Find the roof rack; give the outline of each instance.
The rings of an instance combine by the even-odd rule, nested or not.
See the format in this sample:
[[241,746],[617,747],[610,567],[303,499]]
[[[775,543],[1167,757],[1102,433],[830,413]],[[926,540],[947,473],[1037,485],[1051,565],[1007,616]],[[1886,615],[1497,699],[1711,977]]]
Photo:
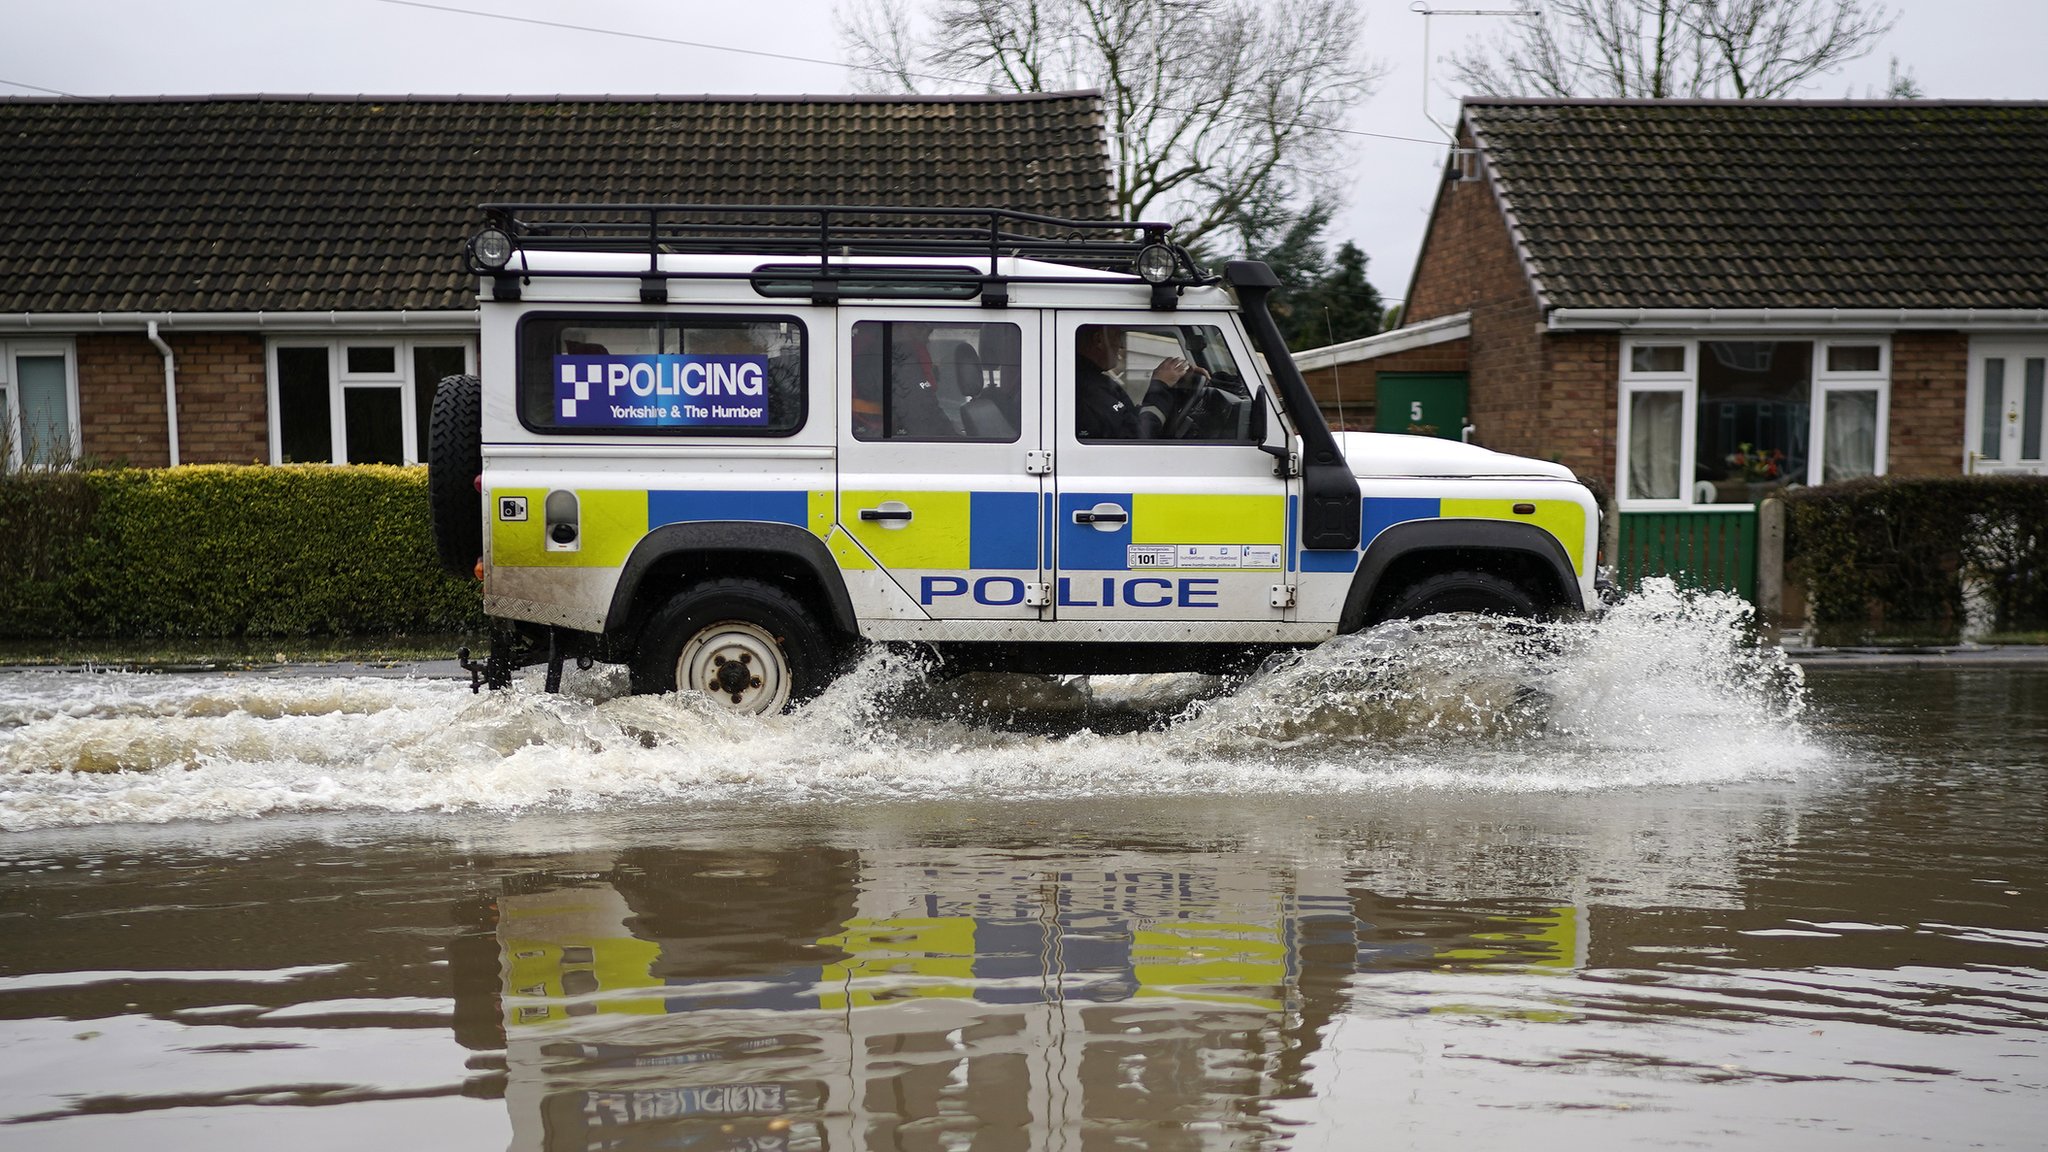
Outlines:
[[[1154,307],[1171,307],[1180,290],[1218,281],[1169,237],[1170,226],[1162,223],[1067,219],[1002,209],[858,205],[764,205],[492,203],[481,206],[488,223],[464,248],[470,270],[494,278],[496,299],[517,298],[524,261],[515,269],[513,258],[526,251],[645,253],[648,265],[636,271],[548,271],[547,276],[639,276],[643,301],[664,302],[667,279],[751,279],[764,295],[790,295],[796,279],[817,302],[830,303],[844,296],[920,295],[916,287],[930,282],[944,296],[980,295],[985,306],[1006,306],[1008,282],[1100,282],[1089,275],[1002,275],[999,260],[1017,257],[1089,271],[1130,273],[1151,285]],[[751,272],[718,273],[666,271],[658,258],[675,253],[745,254],[783,258]],[[854,256],[986,258],[986,271],[961,266],[896,267],[834,263]]]

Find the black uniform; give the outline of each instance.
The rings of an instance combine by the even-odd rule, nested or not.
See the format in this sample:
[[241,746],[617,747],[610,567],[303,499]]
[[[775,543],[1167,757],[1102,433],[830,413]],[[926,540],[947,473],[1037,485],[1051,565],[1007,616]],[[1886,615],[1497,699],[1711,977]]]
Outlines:
[[1076,366],[1076,426],[1078,439],[1129,440],[1140,438],[1138,412],[1121,384],[1112,376],[1083,359]]

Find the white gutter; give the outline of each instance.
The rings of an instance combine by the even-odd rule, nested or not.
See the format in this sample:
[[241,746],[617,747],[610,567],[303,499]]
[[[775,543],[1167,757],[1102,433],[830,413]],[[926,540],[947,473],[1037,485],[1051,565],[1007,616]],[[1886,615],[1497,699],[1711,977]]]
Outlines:
[[0,331],[27,331],[140,330],[157,324],[166,329],[222,331],[392,331],[474,332],[479,328],[478,310],[307,311],[125,312],[40,312],[0,313]]
[[1302,351],[1293,357],[1298,369],[1305,372],[1371,359],[1468,337],[1470,333],[1470,312],[1464,312],[1420,322],[1413,325],[1345,342]]
[[177,467],[180,463],[180,442],[176,390],[176,368],[174,355],[170,346],[159,334],[157,321],[150,320],[147,327],[147,338],[161,353],[164,369],[164,381],[168,442],[168,458],[170,467]]
[[1548,315],[1548,327],[1551,331],[1640,329],[1673,332],[1720,330],[1853,331],[1890,331],[1920,329],[1984,332],[2048,329],[2048,309],[1860,309],[1795,308],[1730,309],[1706,308],[1555,308]]

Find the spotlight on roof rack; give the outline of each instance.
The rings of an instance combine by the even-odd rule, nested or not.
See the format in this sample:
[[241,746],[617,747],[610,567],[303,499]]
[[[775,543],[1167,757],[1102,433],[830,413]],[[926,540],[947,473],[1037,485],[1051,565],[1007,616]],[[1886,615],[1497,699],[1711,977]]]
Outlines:
[[494,269],[503,268],[510,260],[514,248],[512,237],[501,229],[488,227],[473,235],[470,244],[471,253],[479,265]]
[[1164,283],[1172,278],[1176,270],[1176,260],[1173,252],[1167,245],[1154,243],[1140,249],[1135,262],[1138,275],[1149,283],[1156,284]]

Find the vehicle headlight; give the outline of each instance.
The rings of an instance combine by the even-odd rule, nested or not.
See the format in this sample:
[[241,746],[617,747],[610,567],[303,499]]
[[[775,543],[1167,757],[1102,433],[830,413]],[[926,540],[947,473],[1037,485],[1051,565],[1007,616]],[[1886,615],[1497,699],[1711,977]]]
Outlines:
[[502,268],[508,263],[514,250],[514,244],[511,236],[503,230],[494,227],[481,230],[472,237],[470,244],[471,253],[478,264],[492,269]]
[[1172,250],[1164,244],[1151,244],[1141,249],[1136,259],[1136,269],[1141,278],[1152,284],[1164,283],[1172,278],[1176,270],[1177,261]]

